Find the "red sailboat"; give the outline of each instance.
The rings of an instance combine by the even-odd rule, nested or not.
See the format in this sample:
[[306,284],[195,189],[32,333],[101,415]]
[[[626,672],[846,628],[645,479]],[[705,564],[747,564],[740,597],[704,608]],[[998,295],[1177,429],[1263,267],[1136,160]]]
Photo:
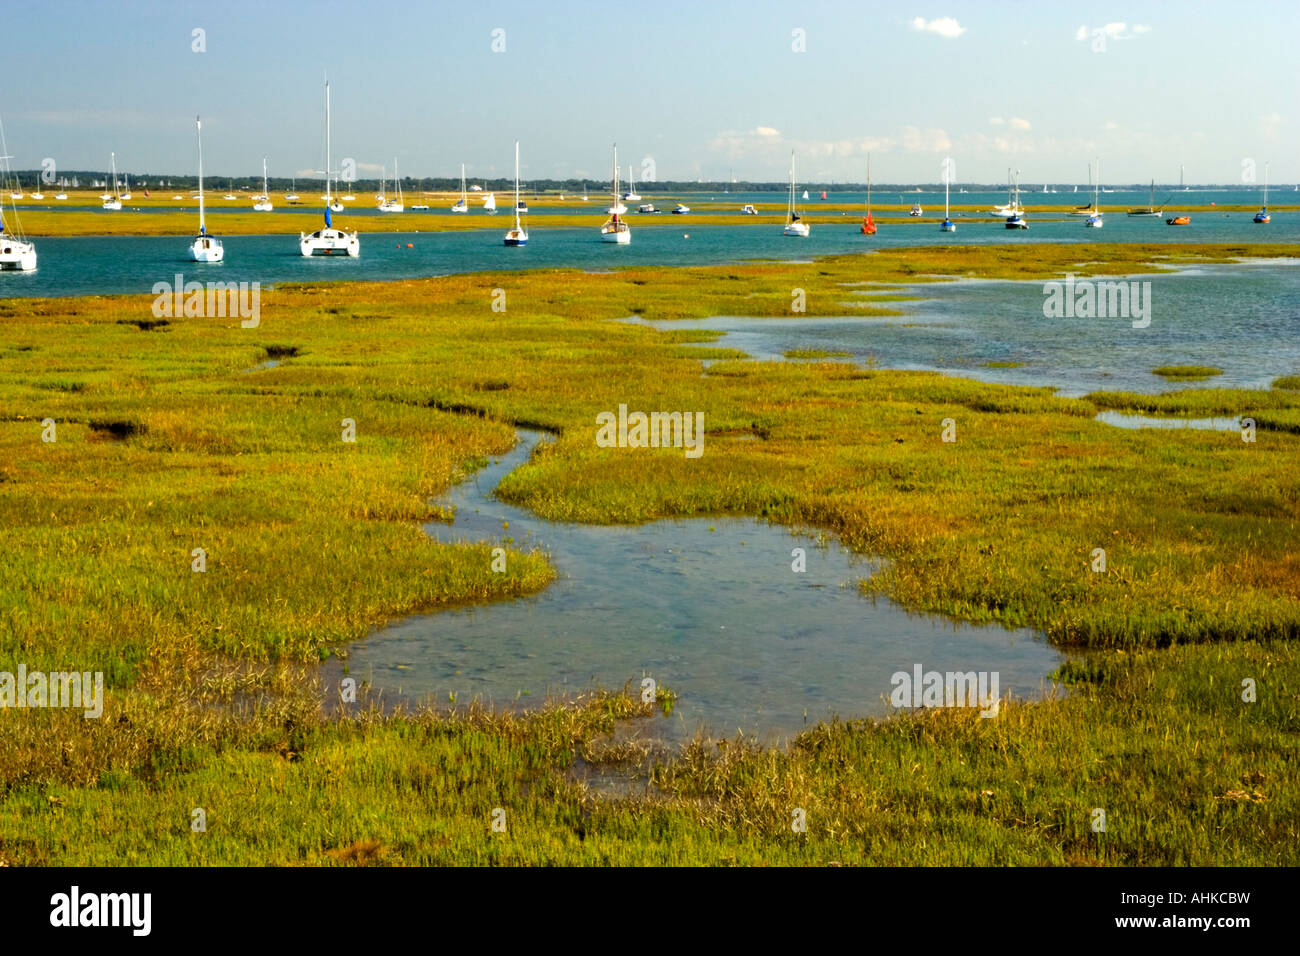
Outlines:
[[870,169],[869,156],[868,154],[867,167],[867,213],[861,226],[861,233],[867,235],[872,235],[876,234],[877,228],[872,218],[870,208]]

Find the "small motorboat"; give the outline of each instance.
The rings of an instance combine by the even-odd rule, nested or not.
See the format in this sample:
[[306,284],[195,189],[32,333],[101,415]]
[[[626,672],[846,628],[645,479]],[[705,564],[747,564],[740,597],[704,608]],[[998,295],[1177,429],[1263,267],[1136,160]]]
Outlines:
[[647,203],[639,205],[638,209],[638,213],[645,214],[655,214],[660,212],[654,205],[653,203]]
[[912,207],[908,214],[911,217],[919,217],[923,216],[923,210],[920,203],[915,203]]
[[1190,224],[1190,217],[1185,215],[1181,215],[1166,219],[1166,224],[1173,226],[1184,226]]
[[1006,218],[1005,225],[1005,229],[1028,229],[1028,223],[1021,215],[1014,215]]
[[683,205],[685,204],[678,203],[672,211],[673,214],[686,214],[690,212],[690,207]]
[[751,204],[745,204],[739,212],[744,215],[758,215],[758,212],[755,206]]

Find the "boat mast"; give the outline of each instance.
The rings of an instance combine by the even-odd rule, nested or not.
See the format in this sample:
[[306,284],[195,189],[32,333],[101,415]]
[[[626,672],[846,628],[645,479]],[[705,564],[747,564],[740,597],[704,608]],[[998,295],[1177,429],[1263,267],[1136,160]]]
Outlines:
[[867,160],[867,212],[870,216],[871,188],[870,165],[870,157],[868,153]]
[[612,191],[612,201],[611,212],[613,221],[618,222],[618,217],[617,207],[619,203],[618,190],[618,177],[617,146],[614,142],[613,147]]
[[200,235],[206,235],[205,224],[205,214],[203,184],[203,169],[201,143],[201,119],[196,115],[196,135],[198,147],[198,170],[199,204]]
[[515,207],[516,231],[521,229],[519,205],[519,144],[516,140],[515,147]]
[[326,80],[325,87],[326,113],[326,128],[325,132],[326,146],[326,175],[327,179],[326,192],[326,199],[327,205],[332,202],[331,175],[331,169],[330,154],[331,150],[330,131],[330,88],[328,80]]

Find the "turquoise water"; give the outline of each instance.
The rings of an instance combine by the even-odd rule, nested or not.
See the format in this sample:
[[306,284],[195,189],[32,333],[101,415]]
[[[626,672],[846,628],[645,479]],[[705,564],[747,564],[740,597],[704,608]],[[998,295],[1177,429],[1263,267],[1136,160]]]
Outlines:
[[[506,216],[482,217],[484,229],[450,233],[366,233],[362,217],[340,213],[336,225],[362,228],[362,255],[358,258],[303,258],[298,251],[298,235],[222,236],[227,256],[221,264],[203,265],[188,262],[189,236],[37,238],[39,268],[33,273],[0,273],[0,297],[148,293],[158,281],[170,282],[179,270],[190,280],[210,277],[224,281],[259,281],[264,289],[280,282],[402,279],[480,271],[566,267],[602,271],[623,264],[671,266],[732,263],[750,259],[805,261],[814,256],[903,246],[1021,244],[1043,241],[1234,242],[1300,242],[1300,215],[1278,214],[1270,225],[1254,225],[1248,213],[1194,215],[1191,227],[1167,227],[1162,220],[1109,217],[1101,232],[1085,228],[1080,220],[1035,222],[1031,213],[1029,231],[1007,231],[999,221],[957,219],[958,233],[942,234],[935,223],[911,223],[883,226],[873,238],[860,235],[857,217],[844,216],[844,224],[815,224],[809,239],[785,238],[777,215],[747,225],[693,226],[690,217],[659,216],[657,225],[640,227],[632,214],[633,242],[626,247],[600,242],[598,228],[605,217],[595,210],[583,228],[535,229],[526,247],[511,249],[502,245]],[[219,219],[214,221],[213,232],[220,235]]]
[[[517,448],[450,492],[446,500],[458,510],[454,526],[431,524],[425,529],[439,540],[500,541],[509,534],[520,548],[546,549],[562,577],[538,596],[411,618],[349,646],[351,674],[381,690],[387,703],[402,699],[467,702],[472,699],[507,705],[540,703],[546,694],[619,687],[647,676],[682,695],[670,718],[657,721],[660,735],[677,740],[702,728],[724,735],[741,730],[773,741],[826,718],[888,714],[892,674],[922,664],[925,670],[997,671],[1002,695],[1039,697],[1062,656],[1031,631],[969,626],[906,611],[885,599],[864,599],[855,584],[875,567],[831,542],[822,547],[805,536],[751,520],[723,519],[659,522],[634,528],[551,523],[491,497],[499,478],[525,460],[542,436],[522,431]],[[807,572],[792,571],[793,548],[806,549]]]

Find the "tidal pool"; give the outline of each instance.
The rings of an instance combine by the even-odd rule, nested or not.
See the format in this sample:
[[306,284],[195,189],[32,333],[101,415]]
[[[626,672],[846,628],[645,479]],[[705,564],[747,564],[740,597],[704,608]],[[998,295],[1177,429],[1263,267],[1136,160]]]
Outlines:
[[[497,500],[492,494],[501,477],[526,460],[543,435],[522,431],[516,448],[449,492],[445,500],[458,510],[454,525],[432,524],[426,530],[441,541],[512,539],[521,548],[536,546],[547,550],[561,577],[538,596],[423,615],[390,626],[349,647],[351,674],[381,692],[385,701],[467,702],[474,698],[496,705],[540,704],[548,694],[573,693],[599,686],[614,689],[649,677],[680,695],[669,719],[656,721],[655,733],[672,741],[704,730],[722,736],[742,731],[773,743],[835,714],[845,718],[888,715],[892,674],[914,670],[998,672],[1002,696],[1041,696],[1062,656],[1033,631],[969,626],[935,616],[910,613],[884,598],[864,598],[856,586],[876,565],[837,545],[749,519],[665,521],[634,527],[552,523]],[[795,547],[806,551],[806,572],[792,571]]]

